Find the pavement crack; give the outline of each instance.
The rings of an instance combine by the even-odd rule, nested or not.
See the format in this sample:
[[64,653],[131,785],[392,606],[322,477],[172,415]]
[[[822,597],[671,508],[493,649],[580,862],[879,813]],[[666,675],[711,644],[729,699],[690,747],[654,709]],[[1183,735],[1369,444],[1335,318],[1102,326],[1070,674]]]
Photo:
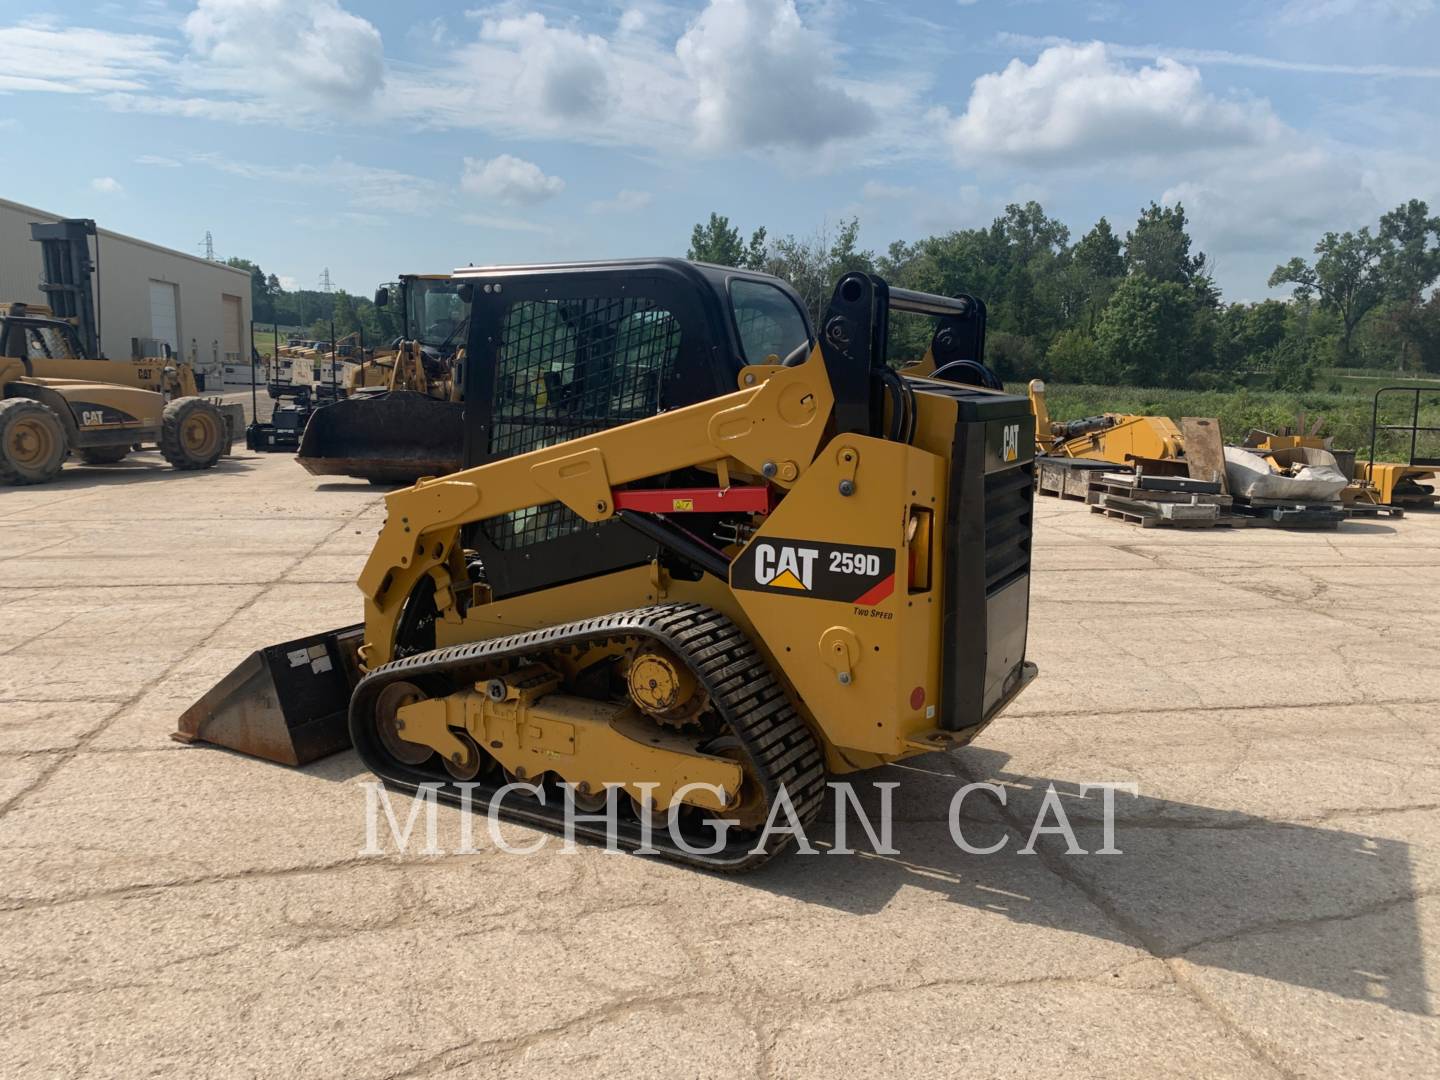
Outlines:
[[[30,795],[44,787],[57,772],[89,746],[120,713],[138,702],[157,684],[161,684],[184,665],[192,657],[209,645],[230,623],[255,607],[266,594],[269,587],[283,583],[287,575],[324,547],[337,535],[353,525],[353,520],[367,509],[362,507],[343,518],[335,527],[298,555],[279,573],[273,577],[224,621],[186,649],[153,680],[143,685],[82,734],[71,747],[57,754],[54,760],[32,780],[0,805],[0,820]],[[73,589],[73,583],[64,587]]]
[[[1271,1051],[1219,1010],[1186,979],[1181,978],[1174,967],[1173,959],[1163,942],[1137,921],[1120,910],[1114,902],[1045,842],[1034,847],[1041,865],[1084,897],[1121,934],[1154,958],[1162,961],[1174,985],[1188,996],[1242,1046],[1257,1063],[1287,1079],[1293,1075],[1280,1065]],[[1019,835],[1024,835],[1024,824],[1007,803],[996,808],[1007,825]],[[962,759],[951,756],[948,760],[952,769],[969,784],[982,778],[972,776]]]
[[1259,934],[1271,933],[1294,929],[1310,928],[1362,919],[1439,895],[1438,890],[1424,890],[1381,900],[1351,911],[1314,916],[1269,920],[1239,929],[1229,933],[1199,940],[1171,953],[1166,959],[1184,958],[1201,949],[1233,942]]

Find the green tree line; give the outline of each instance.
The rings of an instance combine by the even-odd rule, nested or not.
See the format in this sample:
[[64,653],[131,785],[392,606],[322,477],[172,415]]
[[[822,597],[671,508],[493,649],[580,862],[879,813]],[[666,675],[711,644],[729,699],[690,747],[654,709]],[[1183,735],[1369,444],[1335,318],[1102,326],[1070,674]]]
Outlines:
[[[858,247],[859,220],[852,218],[808,238],[771,238],[762,226],[745,238],[738,226],[716,212],[694,228],[687,254],[691,259],[766,271],[791,281],[818,320],[835,279],[851,269],[878,273],[894,285],[948,295],[966,292],[982,298],[989,310],[987,361],[1006,379],[1042,377],[1060,382],[1212,389],[1244,384],[1291,390],[1310,389],[1318,367],[1365,367],[1440,373],[1440,293],[1430,292],[1440,275],[1440,221],[1422,200],[1411,200],[1383,216],[1374,229],[1323,234],[1308,260],[1297,256],[1274,270],[1269,285],[1294,287],[1291,299],[1225,304],[1205,253],[1194,251],[1184,207],[1149,204],[1122,237],[1104,216],[1074,243],[1069,228],[1034,202],[1011,205],[988,226],[893,243],[881,254]],[[912,349],[924,349],[923,330],[893,326]]]
[[[746,235],[726,217],[713,212],[693,229],[687,255],[690,259],[767,271],[792,282],[818,321],[836,279],[852,269],[878,273],[894,285],[941,294],[972,293],[989,306],[988,361],[1004,379],[1042,377],[1059,382],[1223,390],[1240,384],[1291,390],[1309,390],[1320,367],[1355,367],[1440,373],[1440,293],[1431,291],[1440,275],[1440,221],[1421,200],[1411,200],[1358,231],[1325,232],[1308,258],[1297,256],[1274,270],[1269,284],[1293,287],[1292,298],[1225,304],[1205,253],[1194,250],[1184,207],[1149,204],[1122,236],[1104,216],[1074,242],[1069,228],[1033,201],[1009,206],[988,226],[892,243],[882,254],[859,246],[859,219],[850,218],[807,237],[771,237],[763,226]],[[257,325],[272,323],[318,338],[360,330],[369,345],[385,344],[401,334],[399,307],[376,308],[370,299],[342,291],[289,290],[250,259],[227,260],[251,274],[253,314]],[[899,355],[912,355],[928,342],[928,326],[898,318],[891,324]]]
[[266,274],[259,265],[245,258],[233,257],[226,260],[227,264],[250,272],[252,288],[252,316],[258,330],[270,324],[311,339],[324,340],[330,336],[332,322],[337,339],[357,331],[362,333],[367,346],[386,345],[402,333],[401,313],[396,305],[377,309],[371,299],[341,290],[285,290],[275,274]]

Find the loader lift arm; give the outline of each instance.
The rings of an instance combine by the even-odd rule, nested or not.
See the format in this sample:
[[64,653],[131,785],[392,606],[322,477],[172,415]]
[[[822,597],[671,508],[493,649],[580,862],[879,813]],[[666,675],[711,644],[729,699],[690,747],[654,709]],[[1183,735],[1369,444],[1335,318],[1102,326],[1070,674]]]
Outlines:
[[932,316],[938,320],[931,352],[944,360],[963,358],[979,365],[984,339],[985,306],[968,295],[952,298],[890,288],[882,278],[858,272],[845,275],[837,284],[817,341],[800,365],[750,364],[741,369],[736,392],[575,440],[438,478],[422,478],[415,486],[387,495],[387,519],[358,583],[365,600],[367,639],[361,658],[368,668],[392,660],[404,604],[423,577],[434,578],[439,616],[455,619],[453,586],[466,578],[460,534],[465,525],[558,501],[588,523],[606,521],[618,515],[612,490],[626,484],[696,466],[732,463],[782,489],[792,488],[815,461],[824,439],[839,434],[882,435],[888,406],[890,438],[908,441],[914,430],[914,395],[885,364],[889,311],[897,310]]
[[[836,404],[820,346],[815,347],[807,361],[799,366],[751,365],[741,371],[742,390],[575,441],[430,480],[386,496],[387,520],[358,582],[365,599],[367,626],[384,629],[370,636],[364,657],[367,666],[391,660],[401,611],[415,585],[427,574],[455,581],[464,578],[457,545],[463,525],[558,500],[589,523],[615,517],[613,488],[691,466],[732,459],[783,488],[790,488],[813,462]],[[446,598],[442,594],[436,604],[444,612]]]
[[[413,487],[387,495],[387,520],[358,582],[365,599],[368,635],[362,658],[367,667],[392,660],[403,606],[422,577],[434,578],[439,616],[454,618],[453,584],[466,580],[460,540],[464,525],[557,501],[591,524],[616,517],[615,487],[697,466],[733,462],[781,489],[791,489],[815,460],[825,437],[841,434],[881,435],[889,402],[891,439],[913,436],[914,395],[885,364],[889,311],[898,309],[939,319],[931,351],[950,359],[961,355],[977,364],[983,346],[984,306],[970,296],[952,298],[890,288],[883,279],[855,271],[838,281],[817,341],[800,365],[752,364],[742,367],[735,392],[592,435],[438,478],[423,478]],[[956,345],[962,327],[970,327],[964,352]]]

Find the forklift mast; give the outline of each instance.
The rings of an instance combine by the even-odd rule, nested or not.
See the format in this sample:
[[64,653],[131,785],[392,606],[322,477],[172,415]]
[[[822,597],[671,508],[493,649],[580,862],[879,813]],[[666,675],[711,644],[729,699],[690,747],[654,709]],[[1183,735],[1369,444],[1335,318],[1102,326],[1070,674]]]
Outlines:
[[94,219],[63,219],[54,223],[31,222],[32,240],[41,244],[43,269],[39,288],[46,296],[47,304],[57,317],[73,321],[85,356],[91,359],[101,358],[99,330],[96,301],[92,283],[97,267],[90,254],[89,236],[98,236]]

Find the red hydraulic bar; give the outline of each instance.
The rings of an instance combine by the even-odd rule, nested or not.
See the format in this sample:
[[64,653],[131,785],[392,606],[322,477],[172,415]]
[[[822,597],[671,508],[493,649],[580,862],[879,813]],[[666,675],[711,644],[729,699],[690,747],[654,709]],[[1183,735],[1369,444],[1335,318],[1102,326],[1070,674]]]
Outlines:
[[617,510],[630,510],[661,514],[742,512],[767,513],[771,510],[770,490],[763,486],[734,486],[727,488],[630,489],[612,491],[613,504]]

